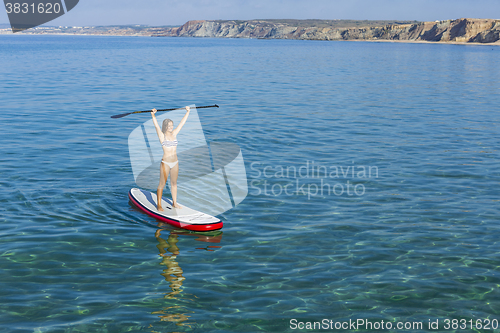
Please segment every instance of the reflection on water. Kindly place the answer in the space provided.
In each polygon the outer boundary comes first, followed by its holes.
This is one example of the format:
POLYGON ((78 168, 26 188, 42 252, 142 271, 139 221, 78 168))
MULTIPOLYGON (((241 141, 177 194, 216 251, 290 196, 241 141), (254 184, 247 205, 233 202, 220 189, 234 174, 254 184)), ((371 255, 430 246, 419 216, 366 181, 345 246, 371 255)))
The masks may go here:
MULTIPOLYGON (((186 297, 181 297, 183 283, 186 279, 183 275, 183 271, 176 259, 180 253, 180 249, 177 245, 180 235, 195 236, 197 241, 212 243, 219 243, 223 233, 219 231, 204 233, 196 233, 180 230, 171 230, 159 229, 155 231, 155 236, 158 242, 157 246, 161 260, 160 265, 165 266, 161 274, 169 284, 171 291, 164 295, 164 299, 187 301, 186 297), (161 231, 170 233, 166 240, 161 237, 161 231)), ((191 328, 192 323, 185 322, 191 317, 184 311, 184 307, 179 305, 173 305, 151 313, 158 315, 161 321, 165 321, 172 322, 179 326, 183 326, 191 328)), ((220 247, 211 245, 203 248, 196 248, 213 252, 213 248, 218 248, 220 247)), ((160 228, 164 223, 159 223, 160 228)), ((190 295, 195 298, 195 295, 190 295)))
POLYGON ((161 229, 156 231, 155 236, 159 243, 157 246, 160 252, 160 256, 162 257, 162 262, 159 264, 168 267, 163 270, 162 275, 166 278, 164 279, 170 283, 171 292, 165 295, 165 298, 173 298, 181 292, 182 283, 185 279, 182 275, 183 272, 179 265, 175 260, 179 254, 179 249, 177 246, 178 239, 178 235, 170 233, 166 241, 160 237, 161 229))

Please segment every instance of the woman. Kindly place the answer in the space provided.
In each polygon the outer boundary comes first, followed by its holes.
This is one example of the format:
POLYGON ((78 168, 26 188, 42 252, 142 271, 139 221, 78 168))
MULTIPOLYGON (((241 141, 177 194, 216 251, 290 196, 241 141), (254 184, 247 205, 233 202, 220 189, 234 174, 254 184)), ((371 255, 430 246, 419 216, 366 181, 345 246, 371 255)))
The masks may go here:
POLYGON ((178 142, 176 138, 177 135, 186 122, 190 112, 190 108, 186 107, 186 113, 177 128, 173 129, 173 121, 169 119, 164 119, 161 130, 156 119, 155 114, 157 110, 153 108, 151 113, 153 121, 155 127, 164 152, 160 166, 160 182, 157 191, 157 207, 158 211, 164 211, 161 205, 161 201, 163 190, 167 181, 169 173, 171 178, 171 191, 173 203, 172 207, 179 209, 182 207, 177 204, 177 182, 179 167, 176 153, 176 149, 178 142))

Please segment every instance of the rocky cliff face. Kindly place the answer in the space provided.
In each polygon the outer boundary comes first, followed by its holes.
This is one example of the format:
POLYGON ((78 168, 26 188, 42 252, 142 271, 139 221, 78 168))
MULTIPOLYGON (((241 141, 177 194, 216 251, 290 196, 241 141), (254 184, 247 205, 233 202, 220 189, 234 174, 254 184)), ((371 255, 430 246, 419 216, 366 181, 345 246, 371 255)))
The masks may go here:
POLYGON ((486 19, 463 19, 434 22, 423 22, 412 24, 396 24, 379 27, 364 27, 348 28, 326 27, 302 27, 281 23, 275 23, 261 20, 249 21, 190 21, 180 27, 168 29, 160 35, 165 36, 200 37, 262 38, 285 39, 330 40, 397 40, 420 41, 453 42, 468 42, 491 43, 500 41, 500 20, 486 19))

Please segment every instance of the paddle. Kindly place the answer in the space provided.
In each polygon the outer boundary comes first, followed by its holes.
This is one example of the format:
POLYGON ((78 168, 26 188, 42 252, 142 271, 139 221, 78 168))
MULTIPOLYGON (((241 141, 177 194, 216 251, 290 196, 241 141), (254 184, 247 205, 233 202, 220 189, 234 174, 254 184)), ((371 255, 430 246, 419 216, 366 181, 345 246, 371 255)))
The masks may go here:
MULTIPOLYGON (((132 112, 116 115, 111 116, 111 118, 121 118, 131 114, 151 112, 151 110, 148 110, 144 111, 138 111, 132 112)), ((204 106, 194 107, 197 109, 206 108, 210 108, 215 107, 219 108, 220 107, 216 104, 208 106, 204 106)), ((170 109, 160 109, 156 111, 170 111, 182 109, 184 108, 172 108, 170 109)))

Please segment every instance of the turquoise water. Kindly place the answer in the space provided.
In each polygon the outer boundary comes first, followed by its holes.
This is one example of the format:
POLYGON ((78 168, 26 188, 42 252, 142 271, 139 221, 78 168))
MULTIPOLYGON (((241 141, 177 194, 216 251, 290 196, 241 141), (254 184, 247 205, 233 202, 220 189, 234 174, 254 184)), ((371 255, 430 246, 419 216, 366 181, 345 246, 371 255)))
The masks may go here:
MULTIPOLYGON (((500 319, 499 164, 500 87, 499 48, 489 46, 269 40, 57 36, 14 36, 0 36, 0 134, 0 332, 299 332, 298 323, 329 321, 340 323, 361 319, 394 325, 385 332, 429 332, 428 323, 438 321, 439 331, 474 331, 495 331, 500 319), (127 135, 151 116, 147 114, 111 119, 111 115, 138 110, 219 103, 220 109, 198 109, 207 140, 233 142, 242 148, 250 191, 243 203, 219 216, 225 223, 221 232, 204 235, 183 233, 152 219, 128 204, 127 191, 135 185, 128 153, 127 135), (446 319, 466 322, 466 328, 446 327, 446 319), (422 327, 396 328, 397 323, 423 323, 422 327), (478 327, 479 320, 491 329, 478 327)), ((361 325, 359 331, 376 331, 361 325)))

